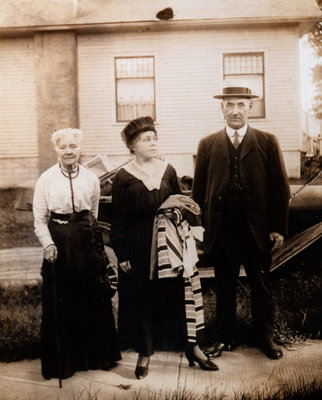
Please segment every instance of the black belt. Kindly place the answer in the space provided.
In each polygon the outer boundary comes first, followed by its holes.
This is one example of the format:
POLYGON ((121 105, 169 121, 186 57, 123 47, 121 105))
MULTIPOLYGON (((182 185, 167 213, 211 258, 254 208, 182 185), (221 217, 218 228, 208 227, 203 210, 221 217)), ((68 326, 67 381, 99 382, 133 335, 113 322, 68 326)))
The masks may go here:
POLYGON ((88 210, 81 210, 83 211, 66 214, 62 214, 51 212, 50 219, 57 219, 67 221, 78 221, 87 219, 90 215, 91 212, 88 210))

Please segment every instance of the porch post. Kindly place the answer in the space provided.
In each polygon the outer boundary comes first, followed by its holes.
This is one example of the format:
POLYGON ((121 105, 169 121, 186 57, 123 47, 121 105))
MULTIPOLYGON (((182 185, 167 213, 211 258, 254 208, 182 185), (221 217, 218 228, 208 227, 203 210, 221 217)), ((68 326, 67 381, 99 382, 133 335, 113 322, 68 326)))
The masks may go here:
POLYGON ((78 127, 77 79, 77 40, 76 33, 71 31, 65 31, 61 32, 56 32, 36 33, 34 37, 35 49, 37 108, 38 138, 39 154, 39 165, 40 173, 52 165, 56 162, 56 155, 50 142, 50 134, 55 130, 67 127, 78 127))

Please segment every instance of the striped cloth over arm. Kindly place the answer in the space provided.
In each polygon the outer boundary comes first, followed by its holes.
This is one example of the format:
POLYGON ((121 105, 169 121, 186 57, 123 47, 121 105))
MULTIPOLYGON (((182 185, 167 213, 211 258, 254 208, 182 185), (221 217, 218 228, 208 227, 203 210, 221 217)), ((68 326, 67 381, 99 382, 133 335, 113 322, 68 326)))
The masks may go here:
POLYGON ((185 307, 188 342, 197 343, 197 331, 204 329, 204 318, 202 294, 200 279, 198 271, 195 264, 196 258, 191 259, 191 254, 194 254, 192 250, 186 252, 188 246, 195 244, 189 224, 184 220, 177 224, 172 220, 168 219, 164 214, 158 214, 155 221, 157 256, 157 275, 158 279, 182 276, 185 282, 184 297, 185 295, 185 307), (189 268, 184 267, 188 262, 189 268), (187 254, 190 259, 187 261, 187 254))

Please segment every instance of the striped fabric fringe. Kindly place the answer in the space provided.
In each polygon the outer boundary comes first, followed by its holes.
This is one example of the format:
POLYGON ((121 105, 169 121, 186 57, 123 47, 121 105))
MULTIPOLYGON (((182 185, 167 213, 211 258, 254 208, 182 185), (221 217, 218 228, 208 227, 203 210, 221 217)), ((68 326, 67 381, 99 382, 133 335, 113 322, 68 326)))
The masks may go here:
POLYGON ((204 319, 203 304, 201 286, 198 270, 195 264, 195 259, 191 260, 192 251, 186 248, 195 244, 190 227, 187 221, 182 221, 177 224, 173 221, 169 220, 164 214, 158 214, 156 223, 157 231, 157 238, 158 278, 168 278, 182 276, 185 282, 184 297, 185 295, 185 307, 187 330, 188 342, 193 343, 197 343, 197 331, 204 329, 204 319), (186 263, 190 264, 187 271, 185 267, 186 263))

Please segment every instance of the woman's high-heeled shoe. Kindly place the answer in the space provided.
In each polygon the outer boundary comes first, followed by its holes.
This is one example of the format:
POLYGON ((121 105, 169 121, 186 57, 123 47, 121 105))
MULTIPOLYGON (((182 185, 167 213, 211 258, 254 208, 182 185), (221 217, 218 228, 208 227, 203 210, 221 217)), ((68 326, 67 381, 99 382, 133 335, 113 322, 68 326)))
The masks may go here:
POLYGON ((141 379, 145 378, 148 374, 148 369, 150 358, 148 358, 147 364, 144 366, 139 365, 141 358, 143 356, 139 355, 136 368, 135 371, 135 375, 137 379, 141 379))
POLYGON ((204 370, 208 370, 215 371, 219 369, 218 366, 211 361, 209 359, 205 360, 199 358, 192 352, 188 350, 186 350, 185 353, 186 357, 189 362, 189 367, 193 367, 196 361, 199 364, 200 368, 204 370))

